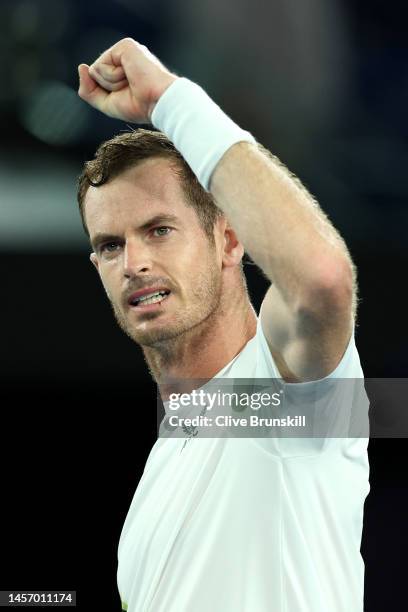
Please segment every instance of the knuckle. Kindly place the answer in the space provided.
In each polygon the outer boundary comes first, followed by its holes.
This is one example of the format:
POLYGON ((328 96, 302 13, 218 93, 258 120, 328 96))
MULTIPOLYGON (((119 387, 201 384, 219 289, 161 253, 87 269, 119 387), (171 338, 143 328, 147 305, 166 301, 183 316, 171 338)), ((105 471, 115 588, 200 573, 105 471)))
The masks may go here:
POLYGON ((131 37, 127 37, 123 39, 123 45, 127 47, 133 47, 136 45, 137 47, 137 42, 133 39, 131 37))

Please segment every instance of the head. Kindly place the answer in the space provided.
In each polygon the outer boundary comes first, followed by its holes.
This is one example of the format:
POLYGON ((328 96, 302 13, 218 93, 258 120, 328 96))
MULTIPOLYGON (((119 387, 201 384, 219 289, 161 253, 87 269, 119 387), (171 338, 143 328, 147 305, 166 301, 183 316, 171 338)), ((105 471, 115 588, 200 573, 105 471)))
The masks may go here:
POLYGON ((215 204, 211 195, 203 189, 187 164, 171 142, 161 133, 141 129, 136 131, 122 134, 104 143, 99 147, 93 160, 87 162, 79 179, 78 198, 83 225, 92 245, 91 260, 99 274, 120 326, 130 337, 143 346, 158 346, 204 325, 215 316, 222 316, 226 307, 241 292, 247 292, 242 267, 243 248, 225 216, 215 204), (146 301, 138 292, 152 293, 158 291, 162 294, 146 301))

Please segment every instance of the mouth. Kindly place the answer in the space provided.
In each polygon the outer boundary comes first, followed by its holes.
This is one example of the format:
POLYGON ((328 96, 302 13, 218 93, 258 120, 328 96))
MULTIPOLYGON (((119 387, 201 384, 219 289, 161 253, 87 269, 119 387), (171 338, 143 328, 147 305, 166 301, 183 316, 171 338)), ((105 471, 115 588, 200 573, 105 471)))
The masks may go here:
POLYGON ((151 310, 154 306, 160 306, 162 302, 169 298, 170 290, 164 289, 153 291, 145 291, 134 294, 129 298, 128 303, 131 308, 141 310, 147 309, 151 310))

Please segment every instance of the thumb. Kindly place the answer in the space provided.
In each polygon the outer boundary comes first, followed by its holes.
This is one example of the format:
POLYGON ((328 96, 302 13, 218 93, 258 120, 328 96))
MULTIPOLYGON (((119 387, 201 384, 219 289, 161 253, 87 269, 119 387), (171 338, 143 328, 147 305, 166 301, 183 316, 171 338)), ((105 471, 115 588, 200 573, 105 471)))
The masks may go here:
POLYGON ((96 81, 89 75, 89 66, 83 63, 78 66, 79 84, 78 93, 79 97, 93 106, 98 109, 100 109, 108 94, 104 89, 100 87, 96 81))
POLYGON ((97 83, 93 80, 89 73, 89 66, 83 63, 78 66, 79 84, 78 94, 82 99, 87 100, 90 95, 99 87, 97 83))

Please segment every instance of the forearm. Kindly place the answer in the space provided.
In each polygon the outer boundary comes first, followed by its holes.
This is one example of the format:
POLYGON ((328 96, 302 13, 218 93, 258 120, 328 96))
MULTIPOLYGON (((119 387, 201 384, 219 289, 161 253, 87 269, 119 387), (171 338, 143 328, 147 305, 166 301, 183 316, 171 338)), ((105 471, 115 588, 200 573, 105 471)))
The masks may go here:
POLYGON ((288 304, 302 308, 317 303, 316 297, 333 299, 334 291, 351 293, 352 271, 346 246, 317 204, 304 188, 279 161, 267 152, 262 152, 251 135, 234 124, 200 87, 184 79, 179 79, 161 97, 152 115, 153 123, 169 137, 185 158, 203 186, 211 191, 218 205, 227 217, 249 255, 277 287, 288 304))
POLYGON ((278 160, 260 151, 256 145, 244 142, 235 144, 225 153, 212 174, 210 188, 217 204, 225 213, 249 255, 277 287, 287 302, 296 305, 313 298, 318 291, 321 295, 335 291, 348 290, 354 273, 352 264, 344 242, 312 197, 278 160))
POLYGON ((79 93, 87 102, 111 116, 142 123, 149 120, 169 137, 188 163, 205 189, 210 188, 220 208, 224 211, 246 250, 275 285, 288 304, 302 307, 312 294, 314 303, 317 290, 321 296, 333 294, 333 289, 347 292, 353 283, 352 265, 344 243, 311 197, 276 160, 270 159, 258 150, 252 136, 233 123, 199 86, 172 74, 142 45, 131 39, 123 39, 102 54, 91 66, 81 65, 79 69, 81 79, 79 93))

